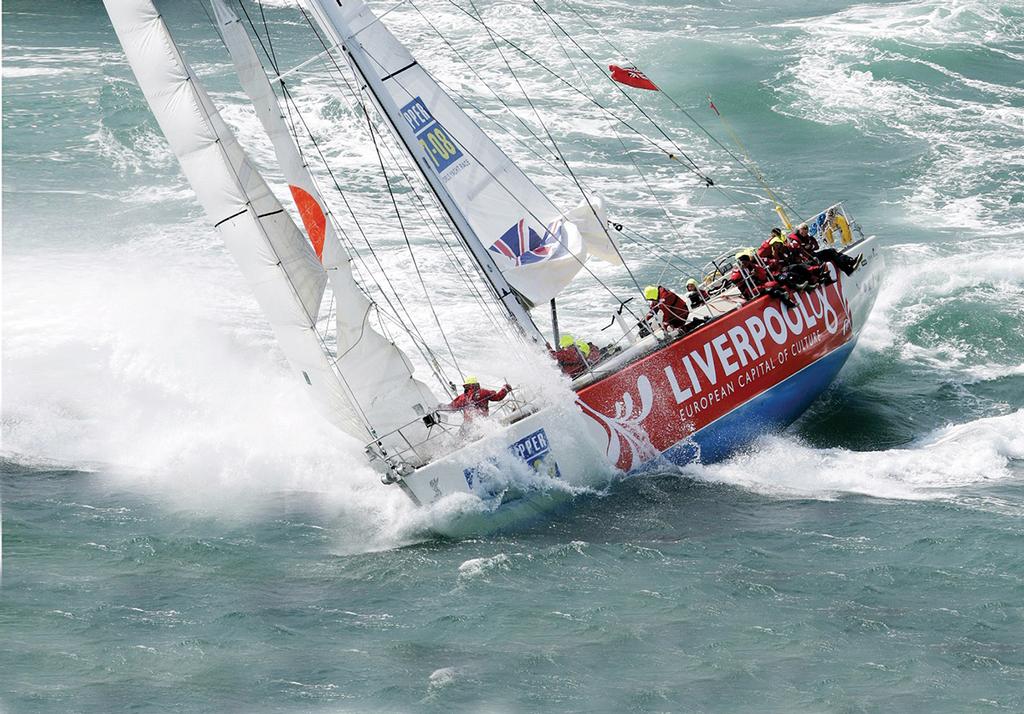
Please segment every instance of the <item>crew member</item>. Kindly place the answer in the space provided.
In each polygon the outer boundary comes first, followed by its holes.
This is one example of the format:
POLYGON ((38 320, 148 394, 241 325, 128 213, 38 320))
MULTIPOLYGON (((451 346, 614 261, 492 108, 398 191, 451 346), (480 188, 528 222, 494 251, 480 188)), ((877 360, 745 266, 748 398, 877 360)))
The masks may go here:
POLYGON ((662 286, 649 286, 644 288, 644 297, 649 301, 650 311, 644 321, 650 321, 656 313, 660 313, 662 322, 666 328, 685 330, 687 319, 689 315, 689 308, 684 300, 675 293, 662 286))
POLYGON ((732 282, 736 285, 745 299, 750 300, 763 292, 776 297, 786 305, 793 308, 798 307, 788 293, 785 286, 777 281, 771 280, 766 270, 761 266, 754 262, 752 248, 736 254, 737 268, 733 270, 729 277, 732 282))
POLYGON ((753 249, 748 249, 735 254, 737 266, 728 277, 739 289, 744 298, 751 299, 760 293, 761 286, 768 282, 768 275, 764 268, 753 261, 752 257, 753 249))
POLYGON ((559 349, 552 354, 562 371, 571 377, 576 377, 587 369, 587 362, 582 350, 578 347, 575 338, 569 333, 561 335, 559 342, 559 349))
POLYGON ((700 288, 696 280, 691 278, 687 280, 686 287, 687 294, 689 301, 690 307, 697 307, 703 304, 708 300, 710 296, 707 290, 700 288))
POLYGON ((757 255, 762 259, 766 261, 770 260, 774 255, 776 249, 773 247, 778 243, 784 244, 785 240, 783 237, 781 229, 777 227, 773 227, 768 238, 760 246, 757 251, 757 255))
POLYGON ((852 275, 860 263, 860 257, 854 258, 831 248, 821 249, 816 238, 809 233, 809 226, 803 222, 794 233, 790 234, 789 239, 790 247, 804 254, 810 259, 822 262, 830 261, 847 275, 852 275))
POLYGON ((577 339, 575 345, 582 355, 587 365, 591 367, 601 360, 602 354, 601 349, 594 343, 581 339, 577 339))
POLYGON ((458 396, 450 403, 449 408, 455 411, 461 411, 466 422, 477 416, 489 416, 489 402, 498 402, 505 398, 512 390, 511 385, 505 384, 501 390, 495 391, 481 388, 478 379, 472 376, 466 376, 464 380, 464 392, 458 396))

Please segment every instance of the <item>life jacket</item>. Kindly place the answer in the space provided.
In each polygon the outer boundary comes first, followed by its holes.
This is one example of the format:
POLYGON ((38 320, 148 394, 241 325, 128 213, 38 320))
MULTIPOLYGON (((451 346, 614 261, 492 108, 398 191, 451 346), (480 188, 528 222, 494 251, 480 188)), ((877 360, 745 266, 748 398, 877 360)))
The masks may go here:
POLYGON ((507 394, 509 390, 503 389, 497 391, 489 390, 478 387, 456 397, 449 405, 452 410, 462 410, 465 419, 471 419, 475 416, 489 416, 489 401, 501 401, 507 394))
POLYGON ((729 277, 730 281, 734 283, 739 289, 744 298, 749 299, 755 297, 757 289, 764 285, 768 282, 768 275, 764 268, 753 263, 750 268, 745 269, 739 267, 733 270, 729 277))
POLYGON ((706 303, 706 302, 710 297, 709 291, 699 287, 693 291, 687 291, 690 307, 697 307, 706 303))
POLYGON ((573 344, 553 352, 553 355, 561 370, 569 376, 574 377, 583 372, 586 368, 586 363, 579 349, 573 344))
POLYGON ((653 304, 650 312, 660 311, 666 327, 679 328, 684 326, 689 315, 689 308, 685 300, 675 293, 659 285, 657 303, 653 304))

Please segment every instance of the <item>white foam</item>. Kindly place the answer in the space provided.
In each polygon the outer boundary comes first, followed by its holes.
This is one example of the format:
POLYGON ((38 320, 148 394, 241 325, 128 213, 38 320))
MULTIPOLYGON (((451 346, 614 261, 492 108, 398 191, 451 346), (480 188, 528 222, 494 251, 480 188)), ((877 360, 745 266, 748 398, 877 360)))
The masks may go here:
POLYGON ((918 172, 899 193, 906 211, 919 226, 989 232, 1002 230, 1021 188, 1018 168, 1024 160, 1024 148, 1005 141, 1007 135, 1020 135, 1024 129, 1024 110, 1018 101, 1024 90, 1018 86, 974 79, 922 56, 922 45, 989 46, 999 42, 1012 43, 1019 34, 1012 19, 991 4, 970 0, 925 0, 894 5, 859 5, 828 15, 779 25, 803 31, 791 44, 800 59, 777 75, 782 100, 774 110, 825 124, 851 124, 882 142, 913 140, 926 150, 917 164, 918 172), (947 81, 925 87, 908 79, 877 77, 871 66, 895 62, 923 66, 944 76, 947 81))
POLYGON ((484 575, 497 570, 509 570, 511 559, 506 553, 500 553, 490 557, 476 558, 465 561, 458 567, 459 577, 472 578, 484 575))
POLYGON ((749 450, 721 464, 693 467, 687 471, 705 480, 735 485, 778 498, 810 498, 829 499, 852 493, 881 498, 917 500, 955 498, 968 487, 1018 476, 1011 467, 1011 461, 1024 459, 1024 410, 1013 413, 945 427, 904 448, 859 452, 842 449, 813 449, 788 436, 764 437, 749 450))
POLYGON ((969 341, 958 334, 934 336, 928 343, 919 343, 907 338, 912 328, 932 315, 947 310, 955 310, 959 302, 973 300, 989 303, 1008 314, 1020 313, 1024 308, 1024 257, 1020 256, 1012 239, 985 239, 956 243, 955 249, 921 244, 896 245, 888 248, 887 272, 873 312, 860 338, 860 346, 871 351, 896 349, 903 361, 921 364, 944 373, 954 373, 966 378, 987 379, 1002 373, 1011 375, 1018 367, 1016 362, 999 363, 990 354, 991 345, 976 339, 969 341))

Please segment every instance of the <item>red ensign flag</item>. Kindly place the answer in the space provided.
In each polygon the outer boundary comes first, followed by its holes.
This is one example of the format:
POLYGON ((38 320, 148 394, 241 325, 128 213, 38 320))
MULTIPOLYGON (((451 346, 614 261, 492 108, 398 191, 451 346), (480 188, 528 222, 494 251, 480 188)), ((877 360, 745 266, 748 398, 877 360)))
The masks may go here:
POLYGON ((609 65, 612 79, 620 83, 637 88, 647 90, 658 91, 658 87, 640 71, 634 67, 624 68, 614 65, 609 65))

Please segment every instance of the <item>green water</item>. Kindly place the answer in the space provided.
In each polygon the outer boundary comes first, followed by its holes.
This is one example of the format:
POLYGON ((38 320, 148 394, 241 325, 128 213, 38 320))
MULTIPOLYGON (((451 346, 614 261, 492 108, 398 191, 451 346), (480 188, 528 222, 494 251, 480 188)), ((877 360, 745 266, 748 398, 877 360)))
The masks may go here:
MULTIPOLYGON (((244 283, 203 217, 144 104, 99 2, 70 2, 53 9, 9 0, 3 7, 3 568, 0 594, 0 709, 7 711, 814 711, 1015 711, 1024 709, 1024 276, 1024 13, 1017 3, 974 0, 862 3, 578 3, 581 12, 725 143, 730 139, 705 103, 708 91, 767 177, 803 216, 842 199, 867 231, 885 240, 889 270, 874 313, 841 379, 786 434, 769 436, 725 463, 617 482, 574 497, 546 518, 501 535, 446 539, 435 533, 460 517, 449 509, 419 510, 375 480, 355 446, 319 421, 300 396, 244 283)), ((754 202, 755 219, 653 154, 637 154, 673 220, 660 216, 608 123, 574 94, 525 64, 516 64, 574 169, 607 197, 612 215, 693 265, 737 243, 757 240, 772 215, 754 202)), ((356 117, 321 77, 297 75, 296 93, 397 274, 410 274, 356 117)), ((199 3, 159 5, 186 53, 242 135, 256 130, 199 3)), ((722 185, 756 194, 757 184, 669 106, 646 94, 637 98, 722 185)), ((386 18, 425 63, 491 111, 498 106, 405 6, 386 18)), ((418 4, 514 105, 524 106, 500 59, 446 1, 418 4)), ((478 3, 493 24, 578 83, 562 51, 530 4, 478 3)), ((437 259, 426 257, 439 305, 480 374, 489 374, 478 318, 437 259)), ((315 53, 288 3, 273 2, 266 13, 277 51, 292 66, 315 53)), ((599 336, 610 309, 600 288, 581 283, 565 307, 567 325, 599 336)), ((572 186, 514 142, 508 151, 560 200, 573 203, 572 186)), ((560 4, 546 5, 602 63, 618 62, 615 52, 560 4)), ((623 238, 623 251, 642 280, 656 280, 662 268, 646 246, 623 238)), ((604 87, 599 95, 625 113, 630 108, 604 87)), ((269 147, 254 144, 256 159, 270 167, 269 147)), ((603 277, 624 289, 629 279, 609 272, 603 277)))

